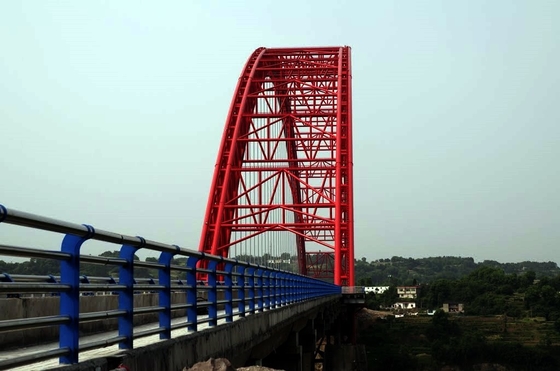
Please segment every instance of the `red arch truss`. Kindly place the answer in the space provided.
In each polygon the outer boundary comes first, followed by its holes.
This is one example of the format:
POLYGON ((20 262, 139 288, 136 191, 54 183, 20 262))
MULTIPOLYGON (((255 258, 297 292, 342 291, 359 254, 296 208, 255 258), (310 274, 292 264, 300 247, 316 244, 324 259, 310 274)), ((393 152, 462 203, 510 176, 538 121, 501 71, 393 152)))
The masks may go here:
POLYGON ((352 150, 351 70, 350 47, 279 48, 259 48, 249 58, 238 81, 228 115, 214 173, 199 247, 200 251, 226 256, 233 247, 264 234, 289 233, 296 248, 299 272, 321 278, 329 278, 339 285, 354 285, 352 150))

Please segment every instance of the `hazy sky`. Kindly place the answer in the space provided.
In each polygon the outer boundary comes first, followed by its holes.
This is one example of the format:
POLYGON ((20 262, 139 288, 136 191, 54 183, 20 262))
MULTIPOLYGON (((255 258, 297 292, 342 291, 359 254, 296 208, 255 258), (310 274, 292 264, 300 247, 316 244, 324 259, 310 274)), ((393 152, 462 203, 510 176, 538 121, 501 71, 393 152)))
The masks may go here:
MULTIPOLYGON (((34 1, 2 1, 0 7, 0 204, 12 208, 197 249, 213 169, 230 100, 245 60, 258 47, 347 45, 352 46, 356 257, 370 260, 394 256, 417 257, 452 255, 513 262, 531 260, 560 262, 560 66, 560 0, 373 1, 34 1)), ((0 242, 58 249, 58 239, 0 224, 0 242)), ((93 245, 87 250, 96 254, 107 249, 93 245)))

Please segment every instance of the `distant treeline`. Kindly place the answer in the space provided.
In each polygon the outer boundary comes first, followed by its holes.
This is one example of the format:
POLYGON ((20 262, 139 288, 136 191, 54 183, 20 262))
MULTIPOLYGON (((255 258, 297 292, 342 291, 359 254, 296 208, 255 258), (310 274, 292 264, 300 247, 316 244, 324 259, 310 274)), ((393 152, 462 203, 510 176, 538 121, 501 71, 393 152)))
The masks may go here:
MULTIPOLYGON (((506 274, 522 274, 528 272, 535 272, 536 278, 549 277, 554 277, 560 274, 560 269, 555 262, 540 262, 500 263, 489 259, 476 264, 473 258, 455 257, 432 257, 416 259, 396 257, 375 260, 367 263, 366 257, 355 261, 356 284, 367 286, 390 286, 429 283, 439 279, 458 279, 471 273, 481 267, 488 267, 500 269, 506 274)), ((33 258, 23 262, 6 262, 0 259, 0 273, 39 275, 58 275, 60 271, 60 264, 57 260, 33 258)), ((245 255, 236 256, 238 260, 264 265, 272 261, 282 260, 282 264, 271 264, 278 269, 293 270, 297 268, 297 257, 285 253, 278 257, 267 254, 260 257, 245 255)), ((90 264, 81 264, 81 274, 91 276, 118 276, 118 267, 113 266, 90 264)), ((152 277, 157 278, 157 270, 137 267, 134 272, 137 277, 152 277)), ((118 258, 119 251, 106 251, 99 256, 118 258)), ((185 266, 186 262, 186 257, 179 257, 173 260, 173 264, 185 266)), ((146 262, 157 262, 157 258, 149 257, 146 262)), ((136 255, 135 260, 140 260, 136 255)))
POLYGON ((355 266, 356 283, 365 286, 378 286, 405 285, 429 283, 439 279, 458 279, 471 273, 481 267, 488 267, 500 269, 505 273, 518 275, 530 271, 535 273, 537 278, 557 276, 560 272, 558 265, 554 262, 538 262, 528 261, 517 263, 501 263, 491 260, 487 260, 477 263, 471 257, 456 257, 450 256, 421 258, 417 259, 393 256, 392 258, 380 259, 369 262, 364 257, 356 261, 355 266))
MULTIPOLYGON (((0 273, 27 275, 49 275, 58 276, 60 273, 60 261, 52 259, 32 258, 27 261, 21 262, 6 262, 0 259, 0 273)), ((80 272, 82 275, 99 277, 118 276, 119 267, 114 265, 92 264, 82 263, 80 267, 80 272)), ((135 268, 135 277, 150 278, 153 270, 141 267, 135 268)), ((119 251, 106 251, 99 256, 107 258, 119 258, 119 251)), ((174 264, 185 264, 187 258, 174 259, 174 264)), ((157 262, 157 258, 147 258, 146 262, 157 262)), ((135 254, 134 259, 138 262, 140 259, 135 254)), ((157 271, 155 276, 157 279, 157 271)))
MULTIPOLYGON (((0 273, 27 275, 49 275, 58 276, 60 273, 60 262, 54 259, 32 258, 27 261, 21 262, 6 262, 0 259, 0 273)), ((297 257, 291 256, 286 252, 277 257, 267 254, 260 257, 255 257, 248 255, 240 255, 235 258, 242 261, 263 265, 269 265, 282 270, 293 271, 297 268, 297 257)), ((92 277, 117 277, 119 273, 119 267, 114 265, 81 263, 79 274, 92 277)), ((158 278, 158 270, 144 267, 135 267, 134 272, 135 277, 140 278, 158 278)), ((106 251, 98 256, 109 258, 119 258, 119 251, 106 251)), ((172 260, 172 265, 185 266, 187 261, 187 257, 178 257, 172 260)), ((174 279, 185 279, 186 273, 184 272, 171 271, 174 279)), ((154 257, 149 257, 145 259, 146 262, 157 263, 158 259, 154 257)), ((139 257, 135 255, 134 260, 140 261, 139 257)))

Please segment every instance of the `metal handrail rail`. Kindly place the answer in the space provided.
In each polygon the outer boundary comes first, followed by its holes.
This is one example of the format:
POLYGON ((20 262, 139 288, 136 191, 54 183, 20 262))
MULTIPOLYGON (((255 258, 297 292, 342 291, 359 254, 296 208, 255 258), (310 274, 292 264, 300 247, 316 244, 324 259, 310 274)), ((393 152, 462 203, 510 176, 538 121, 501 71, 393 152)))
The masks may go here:
POLYGON ((187 327, 188 331, 197 331, 199 324, 206 323, 211 327, 217 326, 219 318, 232 323, 234 314, 241 317, 311 299, 331 295, 340 295, 341 287, 294 273, 204 253, 150 240, 137 236, 129 236, 97 229, 91 226, 72 223, 7 208, 0 204, 0 228, 2 223, 63 234, 60 251, 48 251, 35 248, 0 244, 0 255, 41 258, 59 260, 61 269, 59 276, 10 274, 0 272, 0 293, 43 293, 60 295, 60 313, 56 316, 50 316, 0 321, 0 332, 18 329, 23 330, 38 327, 59 326, 59 348, 0 361, 0 369, 23 365, 58 356, 61 364, 77 363, 80 351, 118 344, 120 349, 133 349, 133 339, 159 333, 160 339, 171 339, 171 329, 187 327), (109 319, 118 319, 118 336, 100 341, 79 345, 79 323, 109 319), (118 309, 88 313, 80 313, 80 293, 101 291, 118 294, 118 309), (121 245, 119 258, 98 257, 80 254, 81 245, 88 240, 94 240, 121 245), (119 268, 118 278, 108 277, 90 277, 80 275, 80 263, 112 265, 119 268), (157 314, 159 318, 159 328, 133 333, 134 315, 157 314), (142 290, 157 293, 159 302, 155 306, 134 307, 134 293, 142 290), (134 254, 139 249, 147 249, 160 252, 158 262, 142 262, 134 260, 134 254), (145 267, 159 271, 157 279, 133 278, 134 267, 145 267), (172 311, 185 310, 187 321, 180 324, 171 325, 172 311), (186 304, 171 304, 171 293, 176 291, 186 293, 186 304), (175 256, 186 257, 186 266, 181 266, 171 263, 175 256), (186 275, 186 279, 171 279, 172 270, 186 275), (207 275, 207 280, 203 285, 197 277, 201 274, 207 275), (199 291, 204 292, 206 296, 203 301, 199 300, 199 291), (199 319, 198 313, 201 309, 208 313, 199 319), (223 297, 218 299, 218 291, 223 292, 223 297), (224 309, 219 315, 218 308, 224 309))

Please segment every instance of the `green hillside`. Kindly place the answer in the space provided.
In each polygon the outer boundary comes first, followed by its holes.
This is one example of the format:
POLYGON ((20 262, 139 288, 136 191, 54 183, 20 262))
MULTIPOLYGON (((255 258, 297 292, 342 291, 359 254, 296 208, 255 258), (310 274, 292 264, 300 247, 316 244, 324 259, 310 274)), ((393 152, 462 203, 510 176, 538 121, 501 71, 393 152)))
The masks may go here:
POLYGON ((496 261, 488 260, 477 263, 471 257, 455 257, 451 256, 433 257, 415 259, 395 256, 391 258, 380 259, 369 262, 364 258, 356 260, 355 267, 356 284, 367 286, 400 285, 419 283, 428 283, 440 278, 451 279, 457 279, 468 274, 481 267, 489 267, 501 269, 507 274, 520 274, 530 271, 535 272, 536 278, 547 277, 552 277, 560 274, 560 269, 555 262, 535 262, 529 261, 517 263, 500 263, 496 261))

